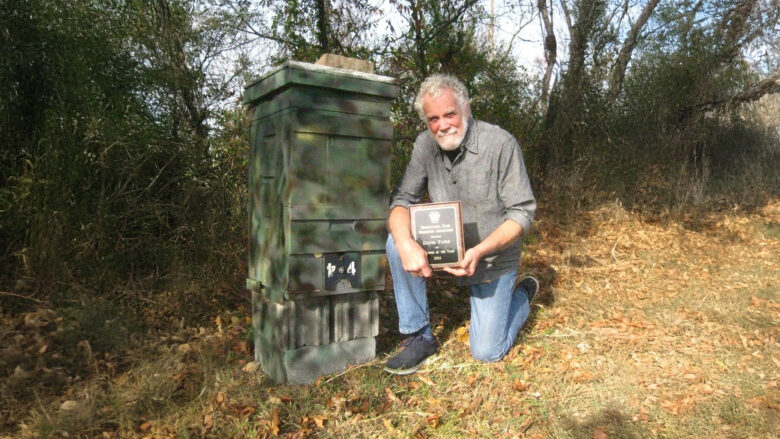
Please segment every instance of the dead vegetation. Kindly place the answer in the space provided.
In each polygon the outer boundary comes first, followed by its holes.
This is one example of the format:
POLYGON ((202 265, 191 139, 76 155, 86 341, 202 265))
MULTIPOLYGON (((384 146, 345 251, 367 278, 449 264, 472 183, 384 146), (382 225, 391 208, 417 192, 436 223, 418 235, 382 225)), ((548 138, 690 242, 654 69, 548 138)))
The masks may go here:
POLYGON ((471 360, 467 345, 468 306, 465 294, 438 282, 441 294, 432 299, 432 311, 444 349, 422 373, 407 377, 388 376, 380 369, 381 362, 397 342, 391 294, 385 296, 379 359, 305 386, 275 385, 263 376, 251 360, 249 307, 218 311, 208 326, 187 328, 171 317, 165 330, 141 337, 110 318, 89 330, 126 339, 125 348, 110 356, 94 344, 118 342, 89 336, 73 322, 90 321, 82 316, 40 308, 15 316, 2 316, 2 429, 13 437, 323 437, 552 437, 556 438, 735 437, 771 438, 780 429, 778 379, 780 356, 778 345, 780 254, 780 200, 753 212, 725 211, 683 215, 640 215, 611 203, 564 221, 545 214, 526 244, 523 266, 541 276, 544 286, 532 318, 513 350, 501 363, 485 364, 471 360))

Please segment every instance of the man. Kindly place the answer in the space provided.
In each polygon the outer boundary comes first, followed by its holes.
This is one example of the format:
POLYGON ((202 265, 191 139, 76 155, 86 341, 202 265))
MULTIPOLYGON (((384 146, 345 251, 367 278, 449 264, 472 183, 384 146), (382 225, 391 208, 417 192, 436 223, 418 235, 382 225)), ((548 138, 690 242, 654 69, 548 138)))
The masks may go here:
POLYGON ((468 93, 464 85, 456 78, 448 75, 434 74, 421 84, 414 106, 429 128, 417 137, 405 175, 391 195, 388 225, 390 233, 386 248, 393 281, 401 333, 409 335, 401 352, 387 361, 385 370, 397 374, 410 374, 419 369, 427 358, 437 352, 438 346, 430 326, 425 279, 433 275, 425 250, 412 238, 408 206, 420 202, 427 191, 432 202, 461 201, 466 252, 458 267, 444 269, 462 286, 469 286, 471 307, 470 344, 473 357, 486 362, 498 361, 508 352, 530 312, 530 301, 538 289, 538 282, 530 276, 516 283, 521 247, 521 236, 532 224, 536 206, 519 145, 512 135, 496 126, 471 118, 468 93))

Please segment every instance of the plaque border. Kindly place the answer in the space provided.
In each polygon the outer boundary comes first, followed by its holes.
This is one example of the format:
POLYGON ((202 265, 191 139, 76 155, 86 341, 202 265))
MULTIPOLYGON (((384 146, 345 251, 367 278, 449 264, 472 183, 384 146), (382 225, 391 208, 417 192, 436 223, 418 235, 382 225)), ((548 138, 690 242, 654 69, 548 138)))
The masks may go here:
POLYGON ((455 235, 456 235, 458 259, 456 263, 444 263, 430 264, 431 268, 435 270, 439 270, 446 267, 458 267, 464 258, 465 250, 463 235, 463 227, 461 205, 461 201, 453 201, 449 202, 425 203, 409 205, 410 224, 413 239, 418 243, 418 236, 415 219, 415 212, 453 208, 455 209, 455 235))

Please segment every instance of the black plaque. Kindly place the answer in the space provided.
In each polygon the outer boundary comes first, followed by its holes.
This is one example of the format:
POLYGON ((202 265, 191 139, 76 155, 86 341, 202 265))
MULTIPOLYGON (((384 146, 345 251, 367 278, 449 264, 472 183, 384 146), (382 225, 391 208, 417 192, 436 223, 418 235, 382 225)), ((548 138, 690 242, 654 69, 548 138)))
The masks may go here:
POLYGON ((459 201, 454 202, 419 204, 410 206, 411 228, 413 237, 427 252, 430 266, 435 269, 458 266, 464 254, 463 231, 462 227, 461 206, 459 201))

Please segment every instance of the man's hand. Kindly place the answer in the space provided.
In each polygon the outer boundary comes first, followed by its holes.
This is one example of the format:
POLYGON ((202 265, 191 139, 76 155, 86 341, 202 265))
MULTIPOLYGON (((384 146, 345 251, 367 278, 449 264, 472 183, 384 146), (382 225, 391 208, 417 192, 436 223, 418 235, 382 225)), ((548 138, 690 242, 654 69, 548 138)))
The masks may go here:
POLYGON ((428 262, 427 253, 417 242, 412 239, 412 235, 410 229, 410 220, 408 208, 401 206, 397 206, 391 210, 388 220, 388 228, 391 233, 402 262, 403 268, 414 276, 430 277, 432 274, 432 270, 428 262))
POLYGON ((511 220, 506 220, 484 240, 475 246, 466 251, 459 267, 447 268, 443 270, 454 276, 471 276, 473 275, 480 260, 484 257, 494 253, 510 244, 521 237, 522 231, 522 227, 517 223, 511 220))
POLYGON ((396 244, 404 269, 416 277, 421 276, 426 278, 432 276, 432 270, 428 262, 427 253, 416 241, 409 239, 396 244))
POLYGON ((444 271, 454 276, 469 276, 473 275, 480 260, 481 260, 482 256, 476 247, 467 250, 464 255, 464 257, 458 267, 447 267, 443 268, 444 271))

